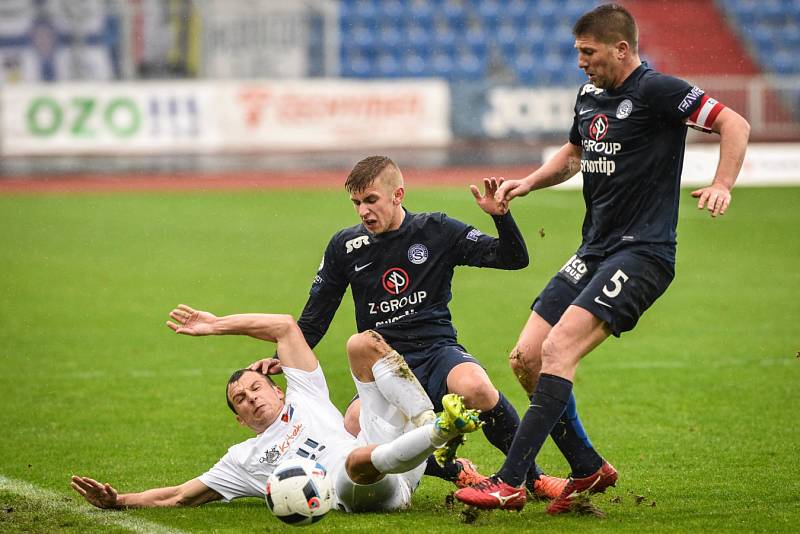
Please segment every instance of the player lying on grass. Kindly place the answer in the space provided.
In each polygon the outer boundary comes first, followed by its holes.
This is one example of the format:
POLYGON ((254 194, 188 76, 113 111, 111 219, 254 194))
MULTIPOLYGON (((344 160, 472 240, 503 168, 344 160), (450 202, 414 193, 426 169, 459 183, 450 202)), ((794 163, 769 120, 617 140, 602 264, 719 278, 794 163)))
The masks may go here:
POLYGON ((268 476, 283 462, 295 458, 311 458, 326 467, 335 491, 334 506, 348 512, 391 511, 410 507, 412 495, 425 469, 427 456, 453 438, 481 427, 477 411, 465 409, 461 398, 450 393, 442 401, 445 410, 438 415, 434 414, 431 401, 402 358, 376 332, 368 331, 352 336, 346 346, 356 387, 362 399, 361 432, 357 438, 345 431, 342 415, 330 401, 328 388, 320 365, 291 315, 243 314, 220 317, 181 305, 170 313, 169 327, 177 333, 195 336, 218 335, 245 335, 276 343, 287 385, 285 393, 266 376, 251 369, 237 370, 229 379, 226 391, 227 402, 239 423, 252 429, 258 435, 234 446, 207 472, 180 485, 151 489, 138 493, 119 494, 114 487, 83 476, 72 476, 71 486, 89 502, 100 508, 191 506, 222 499, 226 501, 241 497, 263 497, 268 476))

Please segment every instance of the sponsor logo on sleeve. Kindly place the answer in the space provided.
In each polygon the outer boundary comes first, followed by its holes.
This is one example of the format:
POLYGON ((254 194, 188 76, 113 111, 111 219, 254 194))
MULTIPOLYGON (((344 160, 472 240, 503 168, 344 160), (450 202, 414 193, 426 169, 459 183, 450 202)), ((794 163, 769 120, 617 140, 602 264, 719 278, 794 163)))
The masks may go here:
POLYGON ((424 244, 413 244, 408 250, 407 256, 410 262, 417 265, 424 264, 427 260, 429 255, 428 250, 424 244))
POLYGON ((684 97, 682 101, 678 106, 678 110, 681 112, 686 112, 691 106, 694 102, 704 94, 703 90, 696 86, 694 86, 688 94, 684 97))
POLYGON ((477 229, 473 229, 466 235, 466 239, 475 242, 477 242, 478 239, 483 233, 477 229))

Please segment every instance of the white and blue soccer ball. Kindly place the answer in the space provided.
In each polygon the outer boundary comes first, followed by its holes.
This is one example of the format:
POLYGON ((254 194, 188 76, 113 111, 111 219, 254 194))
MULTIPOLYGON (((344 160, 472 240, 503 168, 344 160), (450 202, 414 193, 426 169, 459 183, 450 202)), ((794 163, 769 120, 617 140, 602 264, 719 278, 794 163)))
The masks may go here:
POLYGON ((266 485, 266 504, 275 516, 284 522, 293 525, 303 525, 318 522, 330 511, 334 499, 332 483, 324 467, 315 461, 307 459, 293 459, 280 464, 270 476, 266 485))

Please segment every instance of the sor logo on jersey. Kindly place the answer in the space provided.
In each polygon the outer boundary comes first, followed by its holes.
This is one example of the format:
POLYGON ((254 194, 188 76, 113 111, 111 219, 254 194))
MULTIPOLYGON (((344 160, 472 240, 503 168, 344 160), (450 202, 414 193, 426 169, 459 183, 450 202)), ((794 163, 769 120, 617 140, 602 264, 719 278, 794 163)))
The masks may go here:
POLYGON ((630 99, 624 99, 619 105, 616 111, 616 118, 620 119, 624 119, 628 117, 631 113, 633 108, 632 103, 630 99))
POLYGON ((409 282, 409 278, 407 272, 400 268, 395 267, 387 270, 383 275, 381 280, 384 288, 389 294, 397 295, 403 292, 408 288, 409 282))
POLYGON ((424 264, 427 260, 429 255, 428 250, 425 245, 421 244, 413 244, 408 250, 407 256, 410 262, 417 265, 424 264))
POLYGON ((360 236, 345 242, 346 250, 347 255, 357 249, 370 244, 368 236, 360 236))
POLYGON ((588 83, 583 86, 581 91, 580 96, 582 96, 590 92, 596 95, 602 94, 603 90, 603 89, 598 88, 592 84, 588 83))
POLYGON ((604 138, 608 131, 609 122, 605 114, 598 114, 593 117, 589 126, 589 135, 591 139, 598 141, 604 138))

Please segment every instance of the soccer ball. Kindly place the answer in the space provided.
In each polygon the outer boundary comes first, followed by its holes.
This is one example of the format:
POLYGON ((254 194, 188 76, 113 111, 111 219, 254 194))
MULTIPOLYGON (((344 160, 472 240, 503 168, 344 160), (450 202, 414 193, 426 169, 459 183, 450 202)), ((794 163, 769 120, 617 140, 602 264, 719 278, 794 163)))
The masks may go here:
POLYGON ((333 493, 332 482, 328 477, 324 467, 312 460, 306 459, 294 459, 289 461, 281 463, 268 479, 266 486, 266 504, 273 514, 283 522, 294 525, 301 525, 314 523, 320 521, 331 508, 333 500, 333 493))

